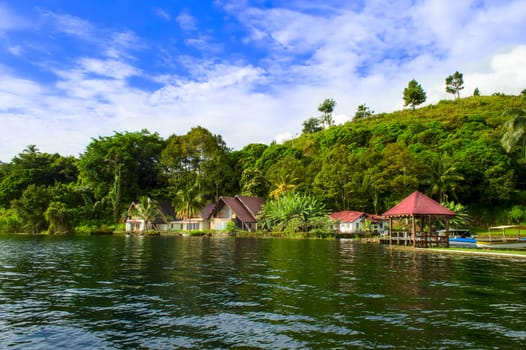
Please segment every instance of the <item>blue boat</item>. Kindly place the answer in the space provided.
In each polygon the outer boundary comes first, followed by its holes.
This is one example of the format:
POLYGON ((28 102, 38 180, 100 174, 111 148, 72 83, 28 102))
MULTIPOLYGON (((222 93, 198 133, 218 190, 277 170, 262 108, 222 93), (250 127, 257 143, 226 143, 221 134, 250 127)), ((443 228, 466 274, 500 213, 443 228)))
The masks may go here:
POLYGON ((475 238, 469 237, 465 238, 461 237, 449 237, 449 243, 450 247, 460 247, 473 248, 477 248, 477 242, 475 238))
MULTIPOLYGON (((471 236, 471 233, 469 229, 456 229, 452 228, 448 230, 449 238, 449 247, 477 248, 477 240, 471 236)), ((441 235, 446 235, 446 230, 440 230, 437 232, 441 235)))

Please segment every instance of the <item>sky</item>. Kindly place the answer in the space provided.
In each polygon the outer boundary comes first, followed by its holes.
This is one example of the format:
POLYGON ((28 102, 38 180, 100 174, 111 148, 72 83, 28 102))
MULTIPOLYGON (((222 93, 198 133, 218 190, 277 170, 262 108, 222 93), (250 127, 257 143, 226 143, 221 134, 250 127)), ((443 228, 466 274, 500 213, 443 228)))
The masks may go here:
POLYGON ((483 96, 498 92, 517 95, 526 87, 526 1, 520 0, 180 0, 99 0, 81 1, 59 0, 0 0, 0 161, 8 162, 29 145, 35 145, 42 152, 79 156, 94 138, 110 136, 116 132, 148 130, 166 138, 173 134, 184 135, 193 127, 201 126, 221 136, 231 149, 239 149, 251 143, 281 142, 301 134, 304 120, 321 115, 317 108, 327 97, 335 100, 334 118, 337 124, 351 120, 359 105, 364 104, 377 113, 403 109, 403 90, 411 79, 416 79, 427 93, 426 105, 454 97, 445 93, 445 78, 456 71, 463 72, 465 87, 460 96, 470 96, 477 87, 483 96))

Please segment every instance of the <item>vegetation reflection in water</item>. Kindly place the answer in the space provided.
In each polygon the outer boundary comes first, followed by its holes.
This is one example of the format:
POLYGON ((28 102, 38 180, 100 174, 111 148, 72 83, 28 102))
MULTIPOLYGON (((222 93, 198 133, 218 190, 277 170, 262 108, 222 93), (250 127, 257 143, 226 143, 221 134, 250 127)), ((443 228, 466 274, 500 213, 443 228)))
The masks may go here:
POLYGON ((389 250, 377 245, 334 240, 224 239, 161 237, 56 237, 5 236, 0 239, 0 343, 7 348, 142 348, 349 348, 518 348, 526 342, 526 300, 526 278, 523 273, 526 261, 509 259, 389 250))

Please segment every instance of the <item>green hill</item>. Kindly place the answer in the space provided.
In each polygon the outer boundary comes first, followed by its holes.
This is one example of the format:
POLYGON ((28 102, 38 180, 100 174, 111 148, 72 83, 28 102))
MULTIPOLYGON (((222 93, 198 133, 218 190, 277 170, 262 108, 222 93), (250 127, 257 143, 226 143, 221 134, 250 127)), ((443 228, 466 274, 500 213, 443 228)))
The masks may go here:
POLYGON ((355 209, 381 213, 414 190, 420 190, 440 201, 452 201, 466 205, 481 224, 508 219, 504 216, 510 206, 526 205, 525 182, 526 169, 521 150, 518 146, 508 155, 501 146, 504 123, 509 120, 522 108, 523 97, 498 94, 493 96, 476 96, 454 100, 447 100, 415 110, 410 109, 374 115, 315 133, 302 135, 283 146, 271 145, 265 152, 285 147, 293 149, 285 152, 282 158, 297 158, 305 168, 300 172, 285 166, 282 172, 300 175, 302 184, 334 210, 355 209))

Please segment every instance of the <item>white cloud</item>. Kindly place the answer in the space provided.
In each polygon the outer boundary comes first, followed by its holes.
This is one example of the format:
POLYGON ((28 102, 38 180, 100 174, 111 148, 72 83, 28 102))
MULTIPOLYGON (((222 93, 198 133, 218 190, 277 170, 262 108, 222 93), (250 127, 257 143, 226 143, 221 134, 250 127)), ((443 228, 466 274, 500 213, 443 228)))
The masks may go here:
MULTIPOLYGON (((177 17, 177 24, 192 36, 186 36, 186 44, 207 53, 204 60, 165 46, 154 54, 163 58, 161 65, 167 69, 150 73, 132 53, 144 49, 152 50, 155 45, 127 30, 110 33, 79 18, 47 12, 47 18, 58 24, 65 23, 64 32, 92 43, 103 50, 75 58, 76 64, 53 69, 58 80, 53 84, 39 83, 0 66, 3 79, 0 89, 0 116, 5 136, 0 141, 0 160, 7 161, 29 144, 35 144, 43 151, 77 155, 84 150, 91 138, 111 134, 115 131, 148 129, 165 137, 173 133, 184 134, 193 126, 200 125, 223 137, 229 147, 238 148, 253 142, 283 141, 301 133, 303 120, 319 115, 318 106, 325 98, 333 98, 337 103, 333 117, 338 124, 347 121, 361 103, 378 112, 387 112, 402 108, 402 91, 413 77, 422 84, 428 95, 428 104, 450 97, 445 93, 445 77, 457 70, 464 73, 465 88, 462 95, 470 95, 476 86, 485 94, 496 92, 516 94, 526 87, 526 42, 522 36, 526 29, 526 1, 458 1, 454 2, 420 1, 414 7, 411 1, 368 1, 361 7, 342 0, 327 0, 322 2, 281 1, 283 8, 266 9, 246 7, 246 1, 229 1, 224 9, 246 27, 247 37, 239 38, 240 43, 259 50, 258 60, 252 61, 247 56, 220 56, 223 43, 218 44, 210 33, 195 33, 197 20, 185 11, 177 17), (161 88, 141 88, 130 83, 134 78, 149 79, 161 88)), ((16 52, 18 43, 7 45, 16 52)))
POLYGON ((42 14, 43 18, 47 19, 54 27, 56 31, 64 33, 71 36, 80 38, 86 40, 92 40, 95 29, 91 24, 91 23, 78 17, 67 14, 63 14, 57 13, 50 11, 44 11, 42 14))
POLYGON ((183 31, 192 31, 196 29, 196 19, 188 13, 186 12, 182 12, 176 17, 176 21, 183 31))
POLYGON ((12 46, 8 47, 8 52, 15 56, 19 56, 23 51, 21 47, 18 45, 14 45, 16 46, 12 46))
POLYGON ((171 20, 171 16, 169 12, 166 11, 159 7, 155 7, 153 10, 156 15, 164 20, 169 21, 171 20))

